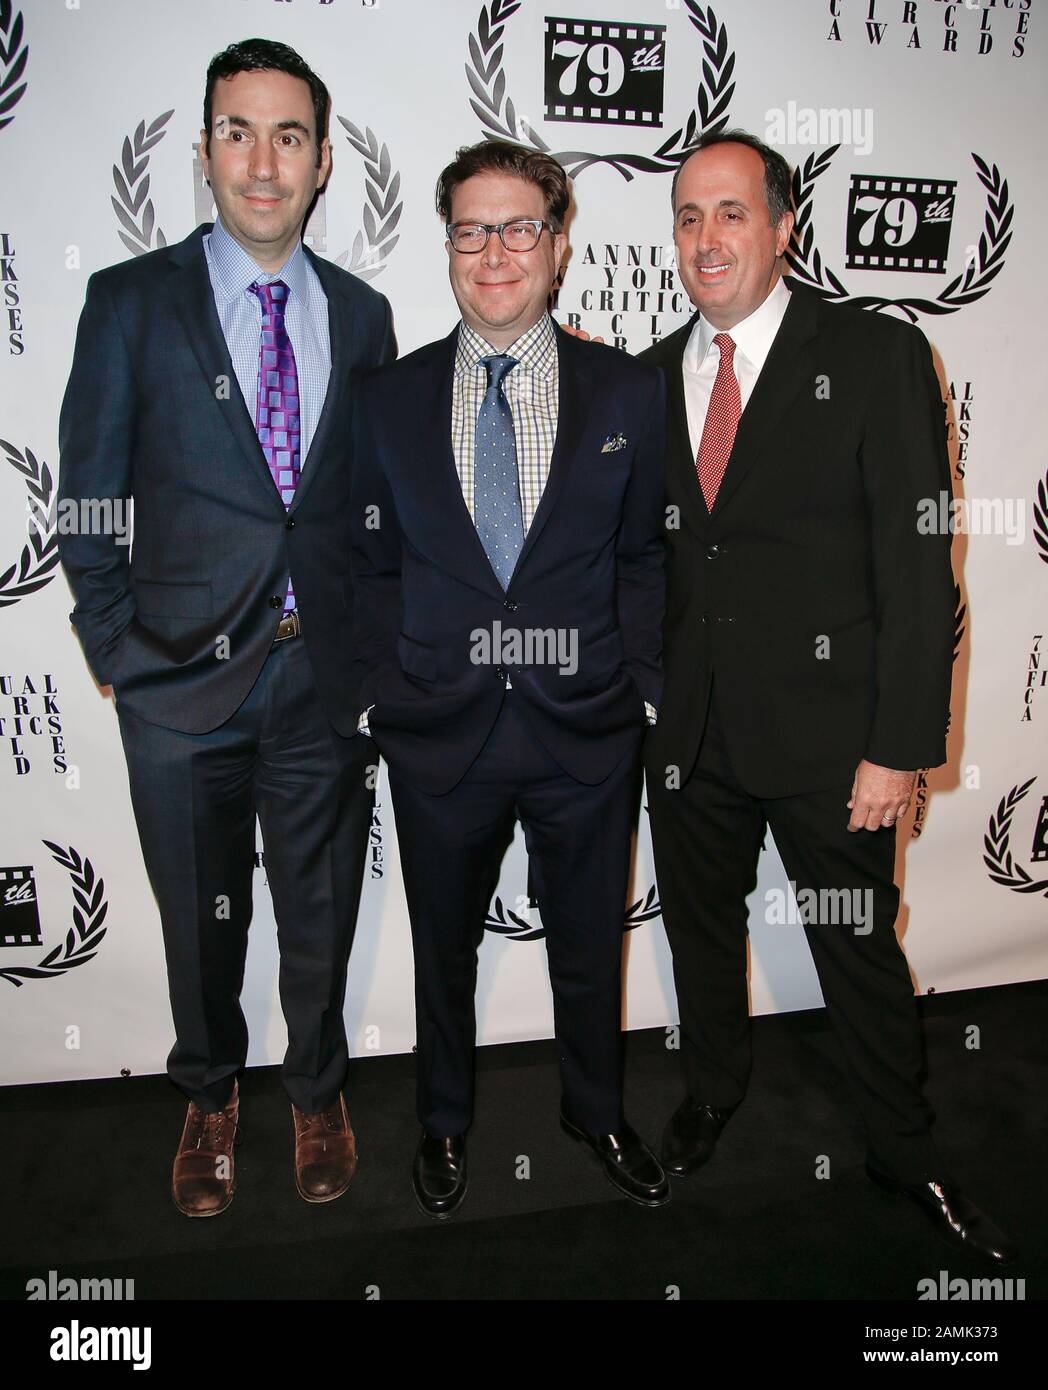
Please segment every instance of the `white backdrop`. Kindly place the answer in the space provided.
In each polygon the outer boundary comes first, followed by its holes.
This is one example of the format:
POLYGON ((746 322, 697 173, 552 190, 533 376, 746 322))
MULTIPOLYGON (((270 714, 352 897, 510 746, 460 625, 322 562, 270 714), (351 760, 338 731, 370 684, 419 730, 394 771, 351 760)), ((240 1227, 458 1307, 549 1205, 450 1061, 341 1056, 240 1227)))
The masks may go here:
MULTIPOLYGON (((456 147, 502 130, 553 149, 576 177, 572 252, 557 310, 634 352, 680 325, 689 310, 673 271, 668 192, 674 155, 701 129, 725 118, 768 138, 801 168, 802 235, 796 273, 842 299, 891 301, 871 310, 914 316, 931 339, 941 374, 957 496, 967 501, 970 533, 957 535, 958 641, 949 765, 922 780, 916 817, 899 838, 904 907, 899 925, 918 991, 945 990, 1040 977, 1048 965, 1048 699, 1043 652, 1048 650, 1048 483, 1040 432, 1045 394, 1043 236, 1048 220, 1042 132, 1048 120, 1048 34, 1043 0, 945 4, 935 0, 555 0, 116 0, 17 0, 0 44, 0 630, 0 1082, 161 1072, 171 1039, 160 924, 138 850, 114 708, 94 684, 68 622, 71 600, 46 516, 57 471, 57 419, 86 281, 93 269, 182 238, 212 210, 195 158, 207 61, 230 41, 259 34, 293 44, 331 87, 334 175, 306 233, 317 251, 359 268, 392 300, 402 352, 448 332, 456 317, 432 195, 436 176, 456 147), (850 182, 857 175, 888 180, 874 214, 848 219, 850 182), (546 22, 567 16, 551 78, 543 91, 546 22), (46 514, 42 531, 26 514, 33 492, 46 514), (558 102, 582 119, 554 120, 558 102)), ((391 807, 382 785, 350 977, 346 1015, 353 1053, 408 1051, 414 1042, 410 946, 391 807)), ((480 963, 478 1034, 485 1043, 551 1035, 552 1014, 539 915, 528 907, 520 836, 508 856, 480 963)), ((770 840, 751 905, 753 1012, 806 1008, 822 1002, 800 926, 768 921, 767 896, 786 881, 770 840)), ((671 1025, 677 1013, 643 813, 627 942, 627 1026, 671 1025)), ((272 912, 260 865, 245 990, 253 1063, 279 1061, 284 1046, 272 912)))

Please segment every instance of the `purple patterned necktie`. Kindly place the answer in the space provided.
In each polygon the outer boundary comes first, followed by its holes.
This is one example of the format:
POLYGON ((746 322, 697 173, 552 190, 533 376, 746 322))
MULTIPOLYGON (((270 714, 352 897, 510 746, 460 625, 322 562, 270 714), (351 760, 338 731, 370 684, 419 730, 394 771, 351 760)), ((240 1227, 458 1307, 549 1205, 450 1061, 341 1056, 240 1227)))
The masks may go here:
MULTIPOLYGON (((274 481, 287 509, 291 504, 300 474, 300 421, 297 367, 292 346, 285 329, 285 311, 288 288, 284 282, 275 280, 264 284, 254 283, 247 288, 260 299, 262 310, 262 322, 257 392, 256 431, 274 481)), ((285 614, 295 607, 295 598, 290 582, 284 606, 285 614)))

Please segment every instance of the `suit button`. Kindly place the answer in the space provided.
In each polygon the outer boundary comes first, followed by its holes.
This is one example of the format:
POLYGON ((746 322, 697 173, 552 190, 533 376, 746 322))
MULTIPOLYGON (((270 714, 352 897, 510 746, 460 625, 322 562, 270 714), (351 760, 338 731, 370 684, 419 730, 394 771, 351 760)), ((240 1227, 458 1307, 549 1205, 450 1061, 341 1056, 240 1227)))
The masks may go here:
POLYGON ((716 543, 707 548, 706 553, 706 559, 713 560, 719 558, 722 553, 721 548, 716 543))
POLYGON ((274 609, 283 608, 285 600, 281 597, 275 595, 269 598, 269 606, 274 609))
POLYGON ((504 607, 507 611, 516 612, 518 608, 518 604, 515 602, 508 599, 504 601, 504 607))
POLYGON ((706 624, 710 622, 710 615, 705 612, 701 616, 701 623, 706 624))
POLYGON ((286 529, 289 530, 294 529, 296 523, 294 518, 289 516, 286 520, 286 529))

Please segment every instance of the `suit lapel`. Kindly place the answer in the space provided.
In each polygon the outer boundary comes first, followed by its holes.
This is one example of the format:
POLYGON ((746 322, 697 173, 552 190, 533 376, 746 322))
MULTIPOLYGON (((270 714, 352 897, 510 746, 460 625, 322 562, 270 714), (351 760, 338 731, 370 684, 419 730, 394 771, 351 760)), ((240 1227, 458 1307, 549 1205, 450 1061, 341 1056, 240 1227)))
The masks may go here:
POLYGON ((683 375, 683 357, 693 328, 699 316, 696 312, 691 320, 667 340, 664 355, 660 358, 667 384, 667 415, 668 491, 671 498, 681 497, 693 527, 701 532, 705 531, 710 518, 699 484, 695 459, 691 449, 683 375))
POLYGON ((202 244, 203 234, 209 229, 205 224, 171 250, 172 271, 167 281, 167 287, 193 352, 203 372, 210 394, 251 470, 278 506, 283 505, 259 442, 252 419, 242 397, 221 326, 202 244), (220 400, 215 395, 217 379, 224 376, 229 386, 228 399, 220 400))
POLYGON ((558 352, 558 420, 548 477, 536 512, 524 541, 511 581, 516 577, 545 527, 562 489, 586 421, 590 397, 583 354, 577 341, 565 333, 554 323, 558 352))
POLYGON ((733 448, 709 518, 718 518, 773 436, 784 413, 800 390, 811 381, 812 361, 809 343, 817 331, 815 304, 808 295, 791 290, 790 302, 740 420, 733 448))
POLYGON ((338 405, 349 379, 349 365, 353 357, 353 342, 356 330, 356 321, 342 273, 304 246, 305 254, 320 280, 327 299, 331 363, 327 389, 323 406, 306 458, 302 462, 301 474, 289 512, 293 513, 299 508, 324 457, 338 405))

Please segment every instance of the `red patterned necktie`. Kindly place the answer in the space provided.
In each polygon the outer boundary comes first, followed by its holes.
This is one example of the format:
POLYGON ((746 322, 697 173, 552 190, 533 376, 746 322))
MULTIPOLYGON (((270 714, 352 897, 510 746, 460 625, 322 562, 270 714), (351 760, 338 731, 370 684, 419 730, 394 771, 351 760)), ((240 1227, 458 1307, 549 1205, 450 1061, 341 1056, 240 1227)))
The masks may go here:
MULTIPOLYGON (((264 284, 254 283, 247 288, 261 301, 262 325, 257 386, 256 431, 273 478, 286 508, 291 505, 300 474, 300 413, 297 368, 292 346, 285 327, 285 311, 288 288, 283 281, 275 280, 264 284)), ((284 608, 285 614, 295 608, 295 596, 289 582, 284 608)))
POLYGON ((720 359, 703 429, 697 461, 697 473, 707 508, 711 513, 731 453, 741 414, 741 401, 739 385, 733 369, 733 359, 736 343, 727 333, 718 333, 713 340, 720 350, 720 359))

